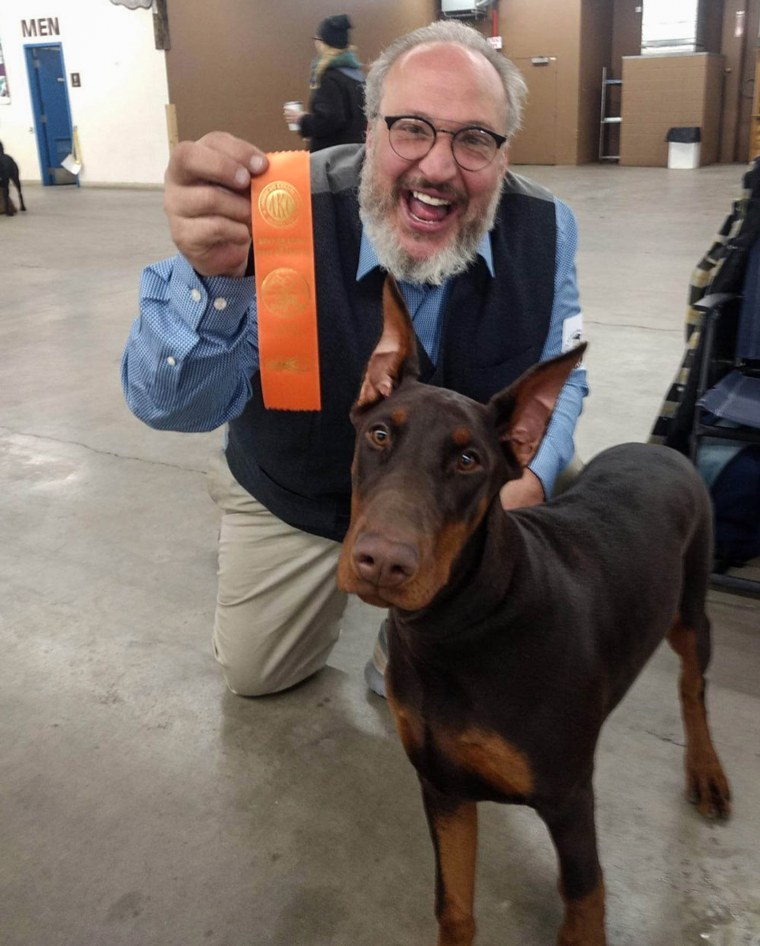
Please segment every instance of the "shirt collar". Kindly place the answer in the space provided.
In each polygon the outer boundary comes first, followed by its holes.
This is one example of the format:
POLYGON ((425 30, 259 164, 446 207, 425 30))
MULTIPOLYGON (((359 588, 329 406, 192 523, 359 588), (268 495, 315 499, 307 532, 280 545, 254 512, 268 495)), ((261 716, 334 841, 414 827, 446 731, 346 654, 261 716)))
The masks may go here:
MULTIPOLYGON (((362 233, 359 258, 356 276, 357 282, 374 269, 380 266, 375 249, 364 227, 362 233)), ((477 254, 482 258, 488 269, 491 276, 494 277, 492 249, 489 233, 484 233, 477 248, 477 254)))

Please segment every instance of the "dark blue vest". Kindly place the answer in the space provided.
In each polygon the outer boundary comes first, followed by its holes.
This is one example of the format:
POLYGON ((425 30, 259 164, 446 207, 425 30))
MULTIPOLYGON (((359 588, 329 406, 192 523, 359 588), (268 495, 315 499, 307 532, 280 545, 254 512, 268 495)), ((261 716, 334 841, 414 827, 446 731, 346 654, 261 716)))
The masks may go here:
MULTIPOLYGON (((361 236, 356 190, 364 147, 342 146, 315 153, 311 158, 322 407, 320 412, 275 411, 264 409, 258 372, 252 379, 253 393, 242 415, 230 422, 227 458, 231 471, 240 484, 282 520, 302 530, 340 541, 347 530, 350 513, 350 468, 355 435, 348 414, 358 392, 366 362, 381 333, 383 272, 375 270, 357 283, 356 276, 361 236)), ((480 258, 455 281, 445 310, 439 363, 434 367, 423 353, 422 380, 444 386, 484 402, 539 360, 549 329, 554 296, 556 225, 554 200, 547 191, 510 173, 491 236, 495 278, 480 258)))

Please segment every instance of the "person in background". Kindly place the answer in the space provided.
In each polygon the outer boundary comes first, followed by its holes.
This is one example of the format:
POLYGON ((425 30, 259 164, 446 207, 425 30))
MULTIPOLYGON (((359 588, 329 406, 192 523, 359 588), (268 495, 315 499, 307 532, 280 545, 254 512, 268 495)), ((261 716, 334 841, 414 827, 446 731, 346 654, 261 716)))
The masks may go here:
MULTIPOLYGON (((508 170, 508 143, 520 124, 526 86, 518 70, 474 28, 442 20, 399 38, 374 62, 367 79, 367 145, 342 145, 310 156, 322 410, 316 411, 267 410, 261 393, 249 182, 268 168, 268 157, 254 145, 219 131, 174 147, 166 176, 165 208, 178 255, 147 267, 142 278, 140 308, 122 357, 122 383, 127 403, 135 415, 154 428, 196 432, 228 425, 226 447, 212 461, 207 487, 222 513, 219 541, 218 590, 213 646, 230 691, 253 697, 289 688, 323 668, 338 637, 347 598, 334 581, 340 547, 349 523, 354 432, 349 416, 368 360, 382 329, 382 290, 387 273, 394 275, 411 315, 419 343, 422 381, 444 386, 484 402, 534 364, 574 347, 582 328, 575 267, 577 232, 573 211, 544 188, 508 170)), ((574 455, 573 435, 587 389, 584 366, 577 366, 563 388, 539 451, 522 477, 503 486, 500 499, 506 509, 543 502, 574 455)), ((364 674, 371 689, 382 694, 386 654, 382 630, 364 674)))
POLYGON ((366 122, 363 109, 365 77, 354 47, 349 44, 349 30, 353 27, 346 14, 329 16, 319 23, 314 40, 317 54, 311 65, 309 111, 302 111, 286 105, 283 116, 289 125, 297 125, 299 134, 310 142, 310 151, 314 152, 339 144, 360 143, 364 141, 366 122))

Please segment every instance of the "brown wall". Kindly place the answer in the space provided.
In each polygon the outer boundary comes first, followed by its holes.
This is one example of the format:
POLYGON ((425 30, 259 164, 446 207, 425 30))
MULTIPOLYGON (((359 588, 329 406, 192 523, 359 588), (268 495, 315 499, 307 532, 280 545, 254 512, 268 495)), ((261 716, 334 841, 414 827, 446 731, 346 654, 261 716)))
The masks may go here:
POLYGON ((672 127, 699 127, 701 131, 700 165, 714 163, 718 156, 722 78, 724 57, 718 54, 699 53, 691 55, 625 57, 623 61, 623 100, 620 161, 621 165, 648 166, 667 166, 668 153, 667 132, 672 127))
POLYGON ((272 150, 303 148, 303 139, 288 130, 282 116, 282 103, 290 99, 308 101, 308 71, 315 50, 312 38, 320 20, 337 12, 347 12, 355 25, 351 37, 364 64, 372 60, 395 36, 436 19, 436 0, 405 0, 396 3, 373 0, 352 0, 335 5, 334 0, 315 0, 307 5, 301 0, 221 0, 168 0, 171 49, 166 55, 170 98, 176 109, 179 138, 194 139, 219 128, 272 150))
MULTIPOLYGON (((288 99, 308 100, 307 75, 314 51, 312 37, 318 21, 334 12, 347 12, 356 24, 352 36, 362 61, 368 65, 394 37, 438 17, 439 0, 346 0, 337 8, 332 0, 316 0, 307 6, 300 0, 215 0, 168 0, 171 47, 166 56, 170 96, 175 107, 180 138, 196 138, 213 129, 222 129, 253 141, 268 150, 304 147, 301 138, 287 130, 282 117, 282 103, 288 99)), ((598 160, 602 66, 608 66, 610 77, 622 78, 622 57, 639 54, 641 30, 640 0, 504 0, 498 6, 498 30, 503 39, 505 53, 523 70, 530 89, 525 125, 512 147, 512 163, 579 164, 598 160), (545 57, 545 65, 533 65, 535 57, 545 57)), ((755 43, 760 15, 760 0, 702 0, 707 6, 706 36, 713 52, 722 32, 722 49, 731 70, 723 80, 724 111, 720 159, 745 161, 749 131, 755 43), (746 6, 745 40, 732 45, 733 11, 746 6)), ((490 17, 475 23, 488 36, 492 26, 490 17)), ((625 126, 606 126, 612 135, 625 126)), ((607 114, 618 114, 618 100, 607 114)), ((607 153, 621 153, 613 142, 607 153)), ((620 88, 608 90, 619 96, 620 88)))
POLYGON ((736 17, 738 13, 743 15, 746 20, 745 0, 726 0, 724 8, 723 23, 723 37, 722 51, 726 57, 726 72, 724 82, 724 110, 722 122, 721 149, 721 159, 728 162, 736 160, 740 112, 740 98, 742 87, 742 76, 745 53, 745 38, 735 36, 736 17))
POLYGON ((612 17, 613 13, 609 0, 583 0, 580 45, 580 82, 578 106, 578 141, 577 164, 594 162, 598 159, 599 143, 602 68, 609 65, 611 53, 612 17))
POLYGON ((531 93, 526 110, 524 128, 512 147, 512 159, 514 163, 576 164, 578 149, 578 99, 580 66, 581 0, 509 0, 500 7, 500 28, 504 43, 504 51, 522 70, 531 93), (550 61, 545 65, 533 65, 531 59, 545 58, 550 61))
MULTIPOLYGON (((196 138, 213 129, 222 129, 257 143, 268 150, 304 147, 301 139, 287 130, 282 118, 282 103, 289 99, 308 100, 307 71, 314 52, 312 38, 317 22, 338 10, 349 14, 356 25, 351 35, 363 62, 368 63, 396 36, 438 17, 438 0, 386 0, 347 0, 337 8, 332 0, 314 0, 305 16, 303 0, 220 0, 212 6, 205 0, 169 0, 171 50, 166 54, 170 97, 176 109, 179 138, 196 138)), ((521 137, 527 142, 529 132, 539 139, 549 157, 544 163, 531 152, 521 159, 523 163, 577 164, 596 159, 600 79, 611 27, 610 0, 511 0, 500 5, 498 28, 504 40, 504 53, 517 61, 531 84, 531 56, 549 56, 554 70, 548 104, 539 92, 528 106, 529 125, 521 137)), ((489 17, 474 24, 487 35, 492 31, 489 17)))
POLYGON ((509 0, 499 20, 506 53, 523 71, 530 90, 523 129, 512 147, 512 163, 573 165, 596 161, 598 153, 599 124, 602 68, 609 60, 612 11, 610 0, 566 0, 562 4, 552 0, 509 0), (535 59, 549 59, 547 63, 533 64, 535 59))
POLYGON ((611 44, 610 78, 622 79, 622 57, 627 56, 638 56, 641 51, 642 25, 642 2, 634 3, 629 0, 613 0, 613 22, 611 44))
POLYGON ((744 162, 755 156, 750 153, 750 129, 755 81, 756 47, 758 43, 758 33, 760 29, 760 0, 747 0, 745 18, 744 52, 740 69, 740 79, 738 91, 738 113, 734 157, 724 159, 744 162))
POLYGON ((702 0, 699 7, 698 24, 698 39, 701 43, 701 51, 721 53, 722 24, 724 0, 702 0))

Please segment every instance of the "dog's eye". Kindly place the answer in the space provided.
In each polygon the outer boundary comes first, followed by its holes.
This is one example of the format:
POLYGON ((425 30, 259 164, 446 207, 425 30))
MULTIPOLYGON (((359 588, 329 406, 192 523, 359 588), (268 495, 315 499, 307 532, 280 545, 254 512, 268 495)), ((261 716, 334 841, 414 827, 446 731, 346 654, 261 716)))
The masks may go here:
POLYGON ((463 451, 457 458, 457 469, 462 472, 472 472, 475 470, 480 468, 480 461, 478 455, 473 451, 469 450, 467 451, 463 451))
POLYGON ((390 434, 388 430, 384 425, 379 424, 369 428, 367 435, 368 438, 372 444, 378 447, 383 447, 387 446, 390 440, 390 434))

